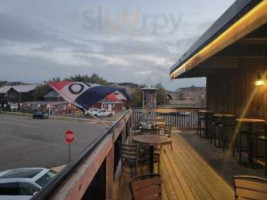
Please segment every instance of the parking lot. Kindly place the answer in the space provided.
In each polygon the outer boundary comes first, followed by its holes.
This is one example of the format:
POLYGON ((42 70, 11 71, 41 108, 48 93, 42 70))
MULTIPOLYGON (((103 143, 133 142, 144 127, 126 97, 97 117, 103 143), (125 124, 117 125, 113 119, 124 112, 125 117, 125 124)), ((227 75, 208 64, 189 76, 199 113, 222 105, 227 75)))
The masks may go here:
POLYGON ((19 116, 4 114, 0 114, 0 170, 21 167, 53 167, 63 165, 68 162, 68 146, 63 139, 63 134, 66 130, 70 129, 75 132, 76 139, 72 147, 72 159, 95 138, 104 133, 106 128, 103 125, 86 121, 69 120, 49 119, 43 120, 33 119, 28 116, 19 116))

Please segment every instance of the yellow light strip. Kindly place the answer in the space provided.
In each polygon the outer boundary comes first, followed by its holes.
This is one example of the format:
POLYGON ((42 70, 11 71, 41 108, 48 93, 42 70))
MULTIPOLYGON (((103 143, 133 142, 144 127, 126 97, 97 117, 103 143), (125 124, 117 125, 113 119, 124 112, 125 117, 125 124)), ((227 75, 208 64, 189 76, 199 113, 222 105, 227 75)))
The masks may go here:
POLYGON ((210 43, 177 69, 170 74, 171 79, 176 78, 183 73, 193 68, 210 57, 214 55, 226 47, 232 44, 248 34, 267 22, 267 0, 265 0, 259 4, 230 27, 210 43))

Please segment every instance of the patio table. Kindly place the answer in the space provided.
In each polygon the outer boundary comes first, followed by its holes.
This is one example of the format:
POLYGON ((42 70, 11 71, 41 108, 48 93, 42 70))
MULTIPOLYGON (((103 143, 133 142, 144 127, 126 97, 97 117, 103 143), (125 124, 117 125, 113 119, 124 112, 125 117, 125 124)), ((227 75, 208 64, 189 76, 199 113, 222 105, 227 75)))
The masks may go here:
POLYGON ((236 121, 240 123, 247 123, 248 125, 247 143, 248 147, 248 160, 249 164, 251 164, 254 168, 253 154, 254 150, 253 148, 253 144, 251 139, 253 132, 252 134, 253 130, 253 124, 258 123, 265 123, 265 120, 261 119, 247 118, 237 118, 236 121))
POLYGON ((216 113, 212 116, 219 117, 233 117, 236 115, 229 113, 216 113))
POLYGON ((133 136, 133 141, 139 143, 144 144, 150 146, 150 173, 153 173, 154 169, 154 147, 156 146, 160 146, 170 144, 172 143, 172 139, 164 136, 154 135, 135 135, 137 136, 133 136))

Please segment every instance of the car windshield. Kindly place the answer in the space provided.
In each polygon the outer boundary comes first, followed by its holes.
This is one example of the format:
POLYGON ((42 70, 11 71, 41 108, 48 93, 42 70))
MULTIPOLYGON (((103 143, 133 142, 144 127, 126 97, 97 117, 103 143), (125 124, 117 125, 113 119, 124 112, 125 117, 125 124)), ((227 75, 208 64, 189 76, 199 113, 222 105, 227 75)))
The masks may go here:
POLYGON ((51 170, 49 171, 36 181, 36 183, 42 187, 43 187, 49 183, 56 175, 56 172, 55 172, 51 170))

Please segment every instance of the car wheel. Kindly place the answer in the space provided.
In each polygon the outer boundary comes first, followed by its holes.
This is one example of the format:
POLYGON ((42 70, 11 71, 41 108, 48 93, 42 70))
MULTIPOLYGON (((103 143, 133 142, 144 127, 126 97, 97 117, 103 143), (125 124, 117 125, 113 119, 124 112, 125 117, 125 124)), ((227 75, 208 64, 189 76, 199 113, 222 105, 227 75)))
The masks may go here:
POLYGON ((97 114, 94 114, 95 117, 98 117, 97 114))
POLYGON ((112 117, 113 115, 114 114, 109 114, 109 117, 112 117))

